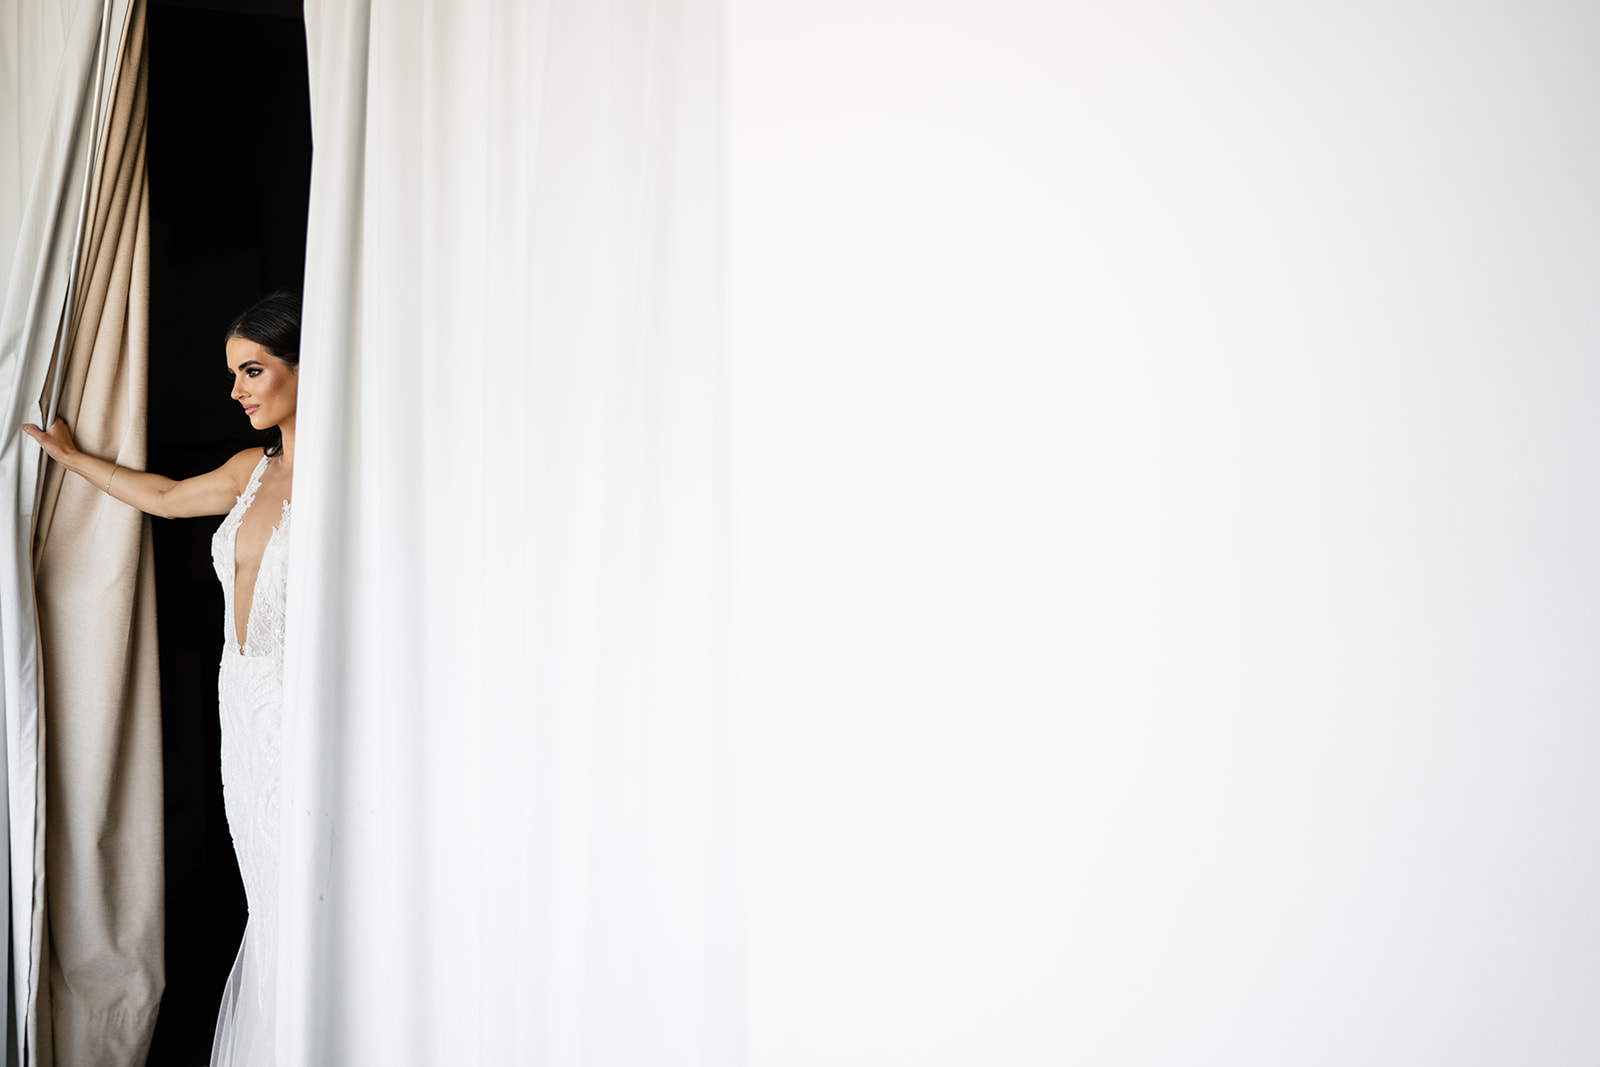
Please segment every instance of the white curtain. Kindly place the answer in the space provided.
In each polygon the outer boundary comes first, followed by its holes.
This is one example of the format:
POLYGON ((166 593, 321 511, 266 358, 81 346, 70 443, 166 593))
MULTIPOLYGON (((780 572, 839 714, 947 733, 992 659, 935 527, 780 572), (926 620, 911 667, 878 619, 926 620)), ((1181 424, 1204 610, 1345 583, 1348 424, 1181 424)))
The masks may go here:
POLYGON ((719 319, 719 25, 714 0, 307 4, 314 143, 291 572, 284 800, 280 1045, 287 1064, 720 1065, 736 1057, 728 692, 725 395, 719 319))
POLYGON ((103 135, 94 118, 105 115, 104 98, 111 92, 111 79, 95 71, 116 64, 128 7, 126 0, 86 3, 69 0, 0 0, 0 279, 0 557, 0 692, 3 696, 11 935, 11 963, 7 980, 19 1019, 26 1019, 40 899, 35 853, 39 772, 39 673, 31 561, 31 530, 39 470, 37 447, 23 437, 18 425, 41 418, 37 405, 58 339, 93 144, 103 135))
POLYGON ((1600 196, 1600 5, 1557 2, 1216 3, 999 0, 979 5, 893 0, 728 0, 728 248, 745 752, 750 1061, 758 1067, 1269 1067, 1587 1065, 1600 1062, 1600 669, 1600 196))

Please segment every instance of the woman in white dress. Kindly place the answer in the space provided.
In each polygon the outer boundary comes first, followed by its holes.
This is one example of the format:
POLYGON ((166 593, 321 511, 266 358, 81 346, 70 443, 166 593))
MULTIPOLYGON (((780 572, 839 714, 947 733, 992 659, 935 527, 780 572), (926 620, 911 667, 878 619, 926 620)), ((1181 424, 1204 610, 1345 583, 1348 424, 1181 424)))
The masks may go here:
POLYGON ((64 421, 57 419, 47 434, 31 424, 23 427, 57 463, 119 500, 154 515, 172 518, 226 514, 212 543, 213 559, 224 593, 224 649, 218 678, 224 803, 246 893, 250 916, 219 1012, 210 1067, 266 1067, 273 1064, 278 799, 283 681, 284 604, 294 448, 300 304, 292 294, 275 293, 246 310, 229 328, 225 349, 233 396, 256 429, 272 433, 267 447, 244 450, 214 471, 181 481, 128 469, 78 451, 64 421))

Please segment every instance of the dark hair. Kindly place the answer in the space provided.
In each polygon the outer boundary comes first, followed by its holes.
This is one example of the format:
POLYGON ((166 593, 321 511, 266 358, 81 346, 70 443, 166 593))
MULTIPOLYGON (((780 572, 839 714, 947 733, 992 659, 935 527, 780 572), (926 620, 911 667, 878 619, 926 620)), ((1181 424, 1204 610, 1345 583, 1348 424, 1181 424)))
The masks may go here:
MULTIPOLYGON (((225 341, 236 337, 253 342, 290 367, 297 367, 300 336, 301 299, 298 295, 286 290, 278 290, 260 299, 236 318, 227 330, 225 341)), ((282 451, 282 431, 275 426, 268 430, 267 456, 273 456, 282 451)))

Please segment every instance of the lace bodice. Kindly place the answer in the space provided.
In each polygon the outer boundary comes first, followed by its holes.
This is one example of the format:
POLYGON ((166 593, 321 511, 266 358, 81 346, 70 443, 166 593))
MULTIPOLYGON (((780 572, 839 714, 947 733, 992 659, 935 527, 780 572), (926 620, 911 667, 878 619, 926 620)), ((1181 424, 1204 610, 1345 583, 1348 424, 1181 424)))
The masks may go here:
POLYGON ((241 648, 236 630, 235 594, 236 576, 235 547, 238 529, 257 492, 269 457, 263 456, 254 469, 246 487, 213 536, 212 545, 213 563, 224 593, 224 632, 227 649, 248 657, 271 656, 279 660, 280 678, 283 651, 290 500, 284 500, 280 520, 274 528, 264 549, 251 602, 244 647, 241 648))

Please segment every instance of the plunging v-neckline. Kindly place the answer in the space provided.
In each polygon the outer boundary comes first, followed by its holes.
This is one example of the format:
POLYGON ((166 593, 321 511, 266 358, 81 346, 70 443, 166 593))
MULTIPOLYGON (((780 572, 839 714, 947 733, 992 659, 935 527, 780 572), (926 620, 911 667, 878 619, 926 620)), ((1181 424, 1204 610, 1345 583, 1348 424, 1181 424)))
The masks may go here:
POLYGON ((274 542, 286 525, 290 510, 292 497, 282 498, 279 520, 270 527, 256 563, 256 573, 250 585, 248 602, 240 602, 241 591, 238 537, 245 521, 255 504, 270 457, 263 456, 254 469, 246 488, 244 507, 239 513, 230 536, 233 576, 229 623, 234 651, 242 656, 249 645, 252 618, 256 613, 258 595, 267 557, 274 542), (240 624, 241 606, 244 614, 242 630, 240 624))
POLYGON ((255 578, 250 582, 249 601, 241 604, 240 593, 238 547, 238 534, 255 500, 241 513, 239 527, 234 530, 234 604, 232 623, 235 648, 242 654, 248 642, 251 615, 254 610, 266 555, 283 524, 283 519, 289 510, 290 498, 282 500, 282 512, 278 522, 271 527, 262 548, 261 557, 257 560, 255 578), (244 632, 240 632, 239 619, 241 606, 244 614, 244 632))

